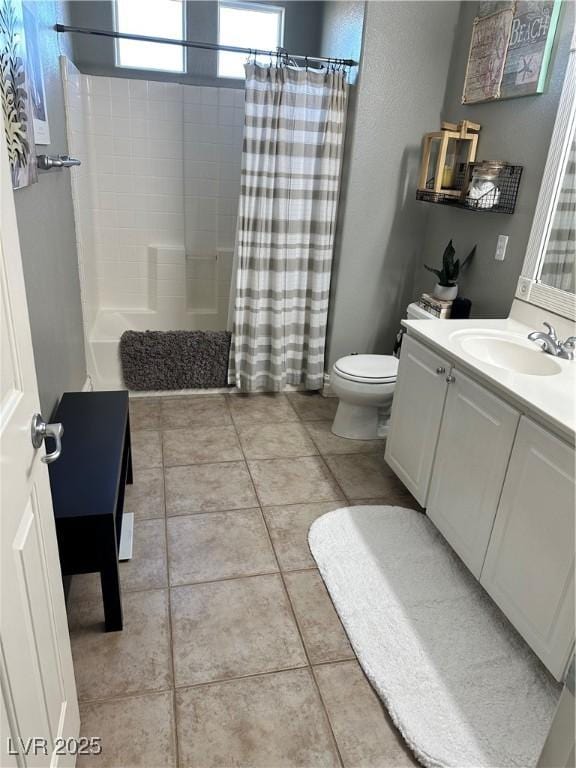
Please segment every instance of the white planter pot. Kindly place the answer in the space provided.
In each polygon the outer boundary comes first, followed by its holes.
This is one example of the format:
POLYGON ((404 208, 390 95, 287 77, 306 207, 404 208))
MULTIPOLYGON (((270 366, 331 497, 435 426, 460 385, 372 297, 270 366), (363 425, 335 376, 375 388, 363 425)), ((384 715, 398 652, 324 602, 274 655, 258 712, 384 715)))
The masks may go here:
POLYGON ((457 297, 458 291, 458 285, 450 286, 443 286, 438 283, 434 286, 433 295, 437 298, 441 300, 449 301, 453 300, 457 297))

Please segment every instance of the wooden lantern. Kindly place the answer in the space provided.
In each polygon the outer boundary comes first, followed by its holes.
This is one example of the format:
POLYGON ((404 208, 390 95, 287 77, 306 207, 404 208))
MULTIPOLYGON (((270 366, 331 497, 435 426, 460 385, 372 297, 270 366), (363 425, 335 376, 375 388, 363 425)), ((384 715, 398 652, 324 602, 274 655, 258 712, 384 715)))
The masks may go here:
POLYGON ((457 124, 446 122, 442 122, 440 131, 426 134, 423 141, 423 152, 418 187, 419 191, 458 197, 462 196, 463 190, 454 188, 456 166, 457 162, 468 163, 474 162, 476 155, 478 140, 478 133, 482 127, 478 124, 464 119, 457 124), (439 142, 434 173, 430 173, 430 164, 432 152, 433 142, 439 142), (447 164, 447 158, 452 158, 452 164, 447 164), (432 182, 433 186, 428 186, 429 178, 432 182), (449 144, 454 141, 454 145, 449 144))

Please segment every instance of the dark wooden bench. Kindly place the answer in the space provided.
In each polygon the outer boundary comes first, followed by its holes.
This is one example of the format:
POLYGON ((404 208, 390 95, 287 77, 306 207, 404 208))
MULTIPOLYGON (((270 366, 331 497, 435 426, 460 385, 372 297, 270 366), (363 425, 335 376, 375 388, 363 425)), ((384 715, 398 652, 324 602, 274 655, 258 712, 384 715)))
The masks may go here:
POLYGON ((125 483, 133 483, 128 403, 128 392, 103 392, 65 393, 51 421, 63 424, 62 453, 60 458, 49 466, 50 478, 61 566, 64 577, 83 573, 100 572, 106 631, 121 630, 123 625, 121 597, 118 568, 118 551, 121 536, 125 483))

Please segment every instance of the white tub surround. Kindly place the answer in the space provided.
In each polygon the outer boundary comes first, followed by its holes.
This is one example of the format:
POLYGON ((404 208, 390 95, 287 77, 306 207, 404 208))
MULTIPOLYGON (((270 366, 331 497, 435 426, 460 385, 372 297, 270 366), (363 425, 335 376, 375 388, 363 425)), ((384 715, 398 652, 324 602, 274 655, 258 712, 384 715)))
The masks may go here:
POLYGON ((462 344, 465 331, 485 331, 489 335, 505 337, 511 335, 520 344, 540 355, 537 344, 527 340, 527 334, 535 330, 545 330, 541 323, 546 320, 553 324, 562 339, 575 334, 574 324, 543 310, 539 310, 516 300, 513 305, 510 317, 505 319, 440 320, 433 323, 417 320, 403 320, 402 324, 407 330, 409 335, 421 341, 463 370, 468 371, 476 378, 517 406, 520 410, 551 429, 574 444, 576 432, 576 406, 575 402, 576 380, 576 362, 545 355, 549 364, 558 367, 559 373, 552 375, 536 375, 517 372, 485 362, 466 352, 462 344))
POLYGON ((122 387, 117 343, 124 330, 219 330, 227 328, 239 188, 243 124, 243 90, 82 75, 65 57, 61 57, 70 154, 81 158, 82 166, 71 170, 79 259, 88 369, 96 389, 122 387))

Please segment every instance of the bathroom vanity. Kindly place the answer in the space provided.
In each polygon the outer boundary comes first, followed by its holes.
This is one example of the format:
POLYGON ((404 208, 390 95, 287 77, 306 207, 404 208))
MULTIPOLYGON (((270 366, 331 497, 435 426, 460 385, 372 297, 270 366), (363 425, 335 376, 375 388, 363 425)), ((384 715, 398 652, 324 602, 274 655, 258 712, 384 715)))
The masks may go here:
POLYGON ((504 320, 403 321, 406 328, 386 449, 385 460, 427 512, 430 519, 558 681, 562 679, 574 647, 574 463, 576 361, 562 360, 543 353, 525 337, 535 328, 511 318, 504 320))

